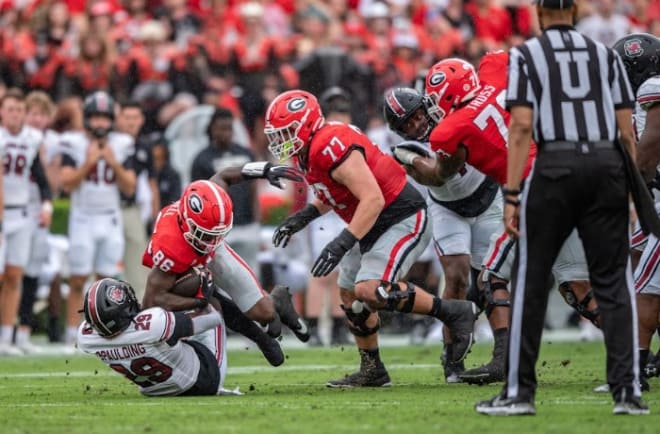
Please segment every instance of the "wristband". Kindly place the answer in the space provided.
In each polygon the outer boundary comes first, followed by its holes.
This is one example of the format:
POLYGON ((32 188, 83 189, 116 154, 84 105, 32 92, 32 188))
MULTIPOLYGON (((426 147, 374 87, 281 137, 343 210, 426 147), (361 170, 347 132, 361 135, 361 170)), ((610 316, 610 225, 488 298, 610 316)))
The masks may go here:
POLYGON ((514 199, 507 197, 504 200, 506 204, 509 204, 517 207, 520 206, 520 200, 514 199))
POLYGON ((346 251, 350 250, 359 240, 345 227, 341 232, 336 239, 337 239, 340 245, 346 249, 346 251))
POLYGON ((313 204, 309 203, 300 211, 299 212, 301 216, 304 216, 306 221, 309 222, 321 216, 319 209, 315 206, 313 204))
POLYGON ((520 189, 511 189, 504 187, 503 186, 502 191, 503 195, 507 196, 511 195, 515 195, 516 196, 521 194, 521 193, 520 189))

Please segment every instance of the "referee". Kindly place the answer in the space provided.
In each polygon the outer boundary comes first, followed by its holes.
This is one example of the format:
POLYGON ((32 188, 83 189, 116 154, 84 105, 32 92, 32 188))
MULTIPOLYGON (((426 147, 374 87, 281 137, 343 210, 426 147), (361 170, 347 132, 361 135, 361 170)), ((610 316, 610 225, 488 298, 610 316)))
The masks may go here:
POLYGON ((534 401, 537 384, 535 370, 547 306, 551 267, 564 241, 576 226, 584 245, 592 284, 600 309, 607 353, 607 379, 615 402, 613 414, 648 414, 648 407, 642 401, 638 378, 639 372, 634 291, 629 284, 628 250, 629 190, 624 160, 619 143, 632 152, 634 143, 631 117, 634 99, 621 59, 614 51, 581 35, 572 26, 577 13, 574 0, 539 0, 536 7, 543 34, 511 49, 506 105, 511 114, 509 130, 507 182, 503 190, 505 198, 504 221, 507 232, 519 238, 517 268, 514 272, 511 319, 506 378, 502 392, 491 400, 479 402, 475 409, 480 413, 492 415, 532 415, 536 413, 534 401), (519 188, 532 137, 539 147, 536 162, 521 194, 519 188))

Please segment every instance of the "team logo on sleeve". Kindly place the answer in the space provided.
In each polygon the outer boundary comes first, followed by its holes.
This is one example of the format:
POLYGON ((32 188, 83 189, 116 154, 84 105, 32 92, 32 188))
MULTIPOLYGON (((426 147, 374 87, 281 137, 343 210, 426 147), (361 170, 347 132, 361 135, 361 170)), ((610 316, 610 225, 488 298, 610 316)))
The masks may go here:
POLYGON ((198 214, 202 212, 203 208, 203 203, 200 197, 196 194, 193 194, 189 197, 188 202, 189 208, 194 212, 198 214))
POLYGON ((304 107, 306 103, 305 99, 301 98, 294 98, 287 104, 287 107, 291 112, 295 112, 300 110, 304 107))
POLYGON ((629 57, 637 57, 641 56, 644 52, 642 45, 641 39, 632 39, 625 42, 623 47, 625 54, 629 57))
POLYGON ((429 78, 429 84, 432 86, 436 86, 440 84, 445 81, 447 75, 443 72, 438 72, 434 74, 429 78))
POLYGON ((108 287, 106 291, 107 297, 109 300, 119 305, 123 303, 125 299, 126 295, 124 291, 118 287, 114 285, 108 287))

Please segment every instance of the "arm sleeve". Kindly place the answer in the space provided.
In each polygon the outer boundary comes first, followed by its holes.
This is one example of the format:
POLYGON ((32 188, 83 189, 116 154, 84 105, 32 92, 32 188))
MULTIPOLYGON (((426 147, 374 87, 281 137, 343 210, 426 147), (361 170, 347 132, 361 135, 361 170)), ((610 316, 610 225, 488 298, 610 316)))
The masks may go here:
POLYGON ((192 319, 190 318, 182 312, 174 312, 172 313, 168 312, 168 314, 174 316, 174 328, 171 335, 167 340, 166 343, 171 346, 175 345, 181 338, 192 336, 194 333, 194 328, 192 319))
POLYGON ((52 194, 40 157, 38 153, 33 161, 31 168, 31 174, 37 185, 39 189, 40 195, 42 201, 51 200, 52 198, 52 194))

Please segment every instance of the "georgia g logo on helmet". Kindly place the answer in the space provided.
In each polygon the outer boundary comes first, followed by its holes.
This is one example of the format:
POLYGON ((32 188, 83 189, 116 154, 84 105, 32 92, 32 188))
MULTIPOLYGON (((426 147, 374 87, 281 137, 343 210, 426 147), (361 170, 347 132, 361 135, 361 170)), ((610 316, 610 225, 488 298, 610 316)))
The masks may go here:
POLYGON ((292 112, 295 112, 300 110, 304 108, 306 104, 306 102, 304 98, 293 98, 287 105, 288 110, 292 112))
POLYGON ((446 78, 446 76, 444 72, 440 72, 433 74, 429 79, 429 84, 432 86, 436 86, 442 83, 446 78))
POLYGON ((203 203, 200 197, 196 194, 193 194, 189 197, 188 202, 189 208, 194 212, 198 214, 202 212, 203 208, 203 203))
POLYGON ((118 287, 114 285, 110 285, 106 290, 107 299, 119 305, 123 303, 125 299, 125 292, 118 287))
POLYGON ((629 57, 639 57, 643 55, 644 51, 642 45, 642 41, 639 39, 632 39, 625 42, 624 46, 624 50, 625 54, 629 57))

